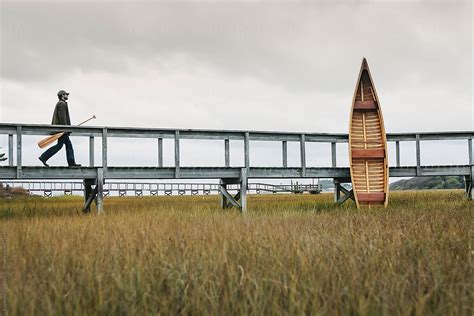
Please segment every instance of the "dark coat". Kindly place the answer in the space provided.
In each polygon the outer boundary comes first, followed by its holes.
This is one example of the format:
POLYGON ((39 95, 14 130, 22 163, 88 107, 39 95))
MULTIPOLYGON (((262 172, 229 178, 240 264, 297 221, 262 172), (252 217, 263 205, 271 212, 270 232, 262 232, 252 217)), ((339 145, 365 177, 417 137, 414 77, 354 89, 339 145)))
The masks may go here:
POLYGON ((68 105, 66 101, 60 100, 59 100, 56 105, 53 116, 51 125, 71 125, 71 123, 68 109, 68 105))

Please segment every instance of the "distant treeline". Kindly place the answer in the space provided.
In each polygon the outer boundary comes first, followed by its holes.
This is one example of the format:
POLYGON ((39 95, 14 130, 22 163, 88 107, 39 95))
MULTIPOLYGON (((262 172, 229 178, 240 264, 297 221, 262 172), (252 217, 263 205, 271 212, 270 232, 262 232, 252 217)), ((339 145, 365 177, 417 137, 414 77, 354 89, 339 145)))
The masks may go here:
MULTIPOLYGON (((404 179, 394 182, 390 184, 390 190, 412 190, 435 189, 463 189, 465 186, 464 176, 434 176, 432 177, 417 177, 408 179, 404 179)), ((323 190, 333 190, 334 187, 333 180, 328 180, 324 179, 317 182, 322 185, 323 190)), ((350 188, 350 184, 345 184, 346 188, 350 188)))
POLYGON ((434 176, 432 177, 420 177, 407 179, 403 179, 390 184, 390 190, 407 190, 430 189, 463 189, 465 185, 464 176, 434 176))

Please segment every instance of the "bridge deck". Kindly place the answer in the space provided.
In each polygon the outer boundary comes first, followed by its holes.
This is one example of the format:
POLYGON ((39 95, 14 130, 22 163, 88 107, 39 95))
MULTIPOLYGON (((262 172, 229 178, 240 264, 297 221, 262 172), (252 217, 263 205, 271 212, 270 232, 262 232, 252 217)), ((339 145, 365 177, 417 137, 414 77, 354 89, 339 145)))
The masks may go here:
MULTIPOLYGON (((97 177, 97 167, 82 167, 78 168, 62 167, 53 167, 23 166, 18 174, 16 166, 0 166, 0 179, 84 179, 97 177)), ((303 175, 300 167, 289 168, 277 167, 250 167, 248 170, 248 178, 346 178, 350 177, 349 167, 307 167, 303 175)), ((108 179, 176 179, 176 169, 173 167, 108 167, 104 173, 104 177, 108 179)), ((390 177, 438 176, 449 175, 470 176, 472 166, 468 165, 445 165, 443 166, 412 166, 390 167, 390 177)), ((242 167, 181 167, 179 171, 179 178, 186 179, 209 179, 236 178, 240 177, 242 167)))

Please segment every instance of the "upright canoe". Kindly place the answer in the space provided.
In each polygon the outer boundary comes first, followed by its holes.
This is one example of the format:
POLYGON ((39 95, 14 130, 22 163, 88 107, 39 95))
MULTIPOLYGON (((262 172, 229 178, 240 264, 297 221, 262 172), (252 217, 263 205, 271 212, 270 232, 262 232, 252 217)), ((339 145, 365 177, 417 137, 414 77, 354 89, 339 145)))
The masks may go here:
POLYGON ((363 205, 382 205, 387 206, 388 200, 388 167, 386 134, 378 96, 372 79, 366 58, 364 58, 362 63, 353 98, 350 119, 349 144, 349 152, 350 168, 354 197, 358 208, 363 205))

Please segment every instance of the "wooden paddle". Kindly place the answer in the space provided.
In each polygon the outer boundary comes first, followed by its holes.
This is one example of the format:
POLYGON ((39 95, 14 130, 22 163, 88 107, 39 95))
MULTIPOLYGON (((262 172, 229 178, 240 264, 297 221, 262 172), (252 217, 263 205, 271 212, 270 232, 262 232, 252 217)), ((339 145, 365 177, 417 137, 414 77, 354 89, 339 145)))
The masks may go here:
MULTIPOLYGON (((46 138, 41 140, 38 142, 38 146, 41 148, 43 148, 49 145, 60 138, 64 133, 65 132, 61 132, 52 135, 46 138)), ((80 126, 89 121, 96 118, 96 117, 94 114, 92 117, 88 119, 77 125, 78 126, 80 126)))

